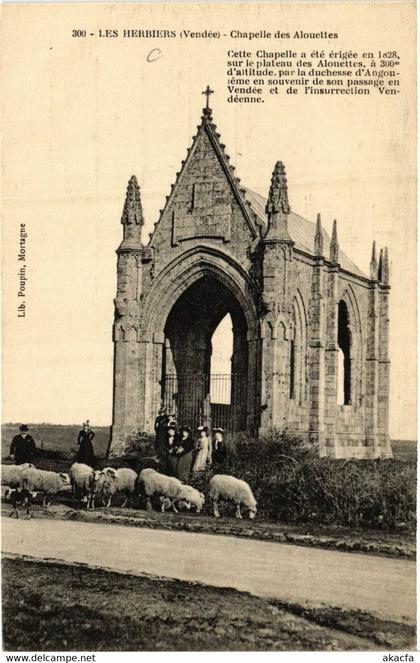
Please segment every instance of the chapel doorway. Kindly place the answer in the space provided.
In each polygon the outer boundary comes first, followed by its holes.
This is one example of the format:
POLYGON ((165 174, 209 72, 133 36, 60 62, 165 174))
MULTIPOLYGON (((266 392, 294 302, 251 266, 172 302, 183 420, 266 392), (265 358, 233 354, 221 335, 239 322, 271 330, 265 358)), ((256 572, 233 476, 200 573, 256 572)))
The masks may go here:
POLYGON ((236 298, 226 286, 214 277, 203 276, 189 287, 174 304, 168 316, 165 328, 165 338, 162 367, 161 390, 162 401, 170 414, 175 414, 180 425, 189 425, 194 429, 199 424, 221 427, 230 432, 245 430, 247 418, 247 382, 248 370, 247 327, 244 313, 236 298))

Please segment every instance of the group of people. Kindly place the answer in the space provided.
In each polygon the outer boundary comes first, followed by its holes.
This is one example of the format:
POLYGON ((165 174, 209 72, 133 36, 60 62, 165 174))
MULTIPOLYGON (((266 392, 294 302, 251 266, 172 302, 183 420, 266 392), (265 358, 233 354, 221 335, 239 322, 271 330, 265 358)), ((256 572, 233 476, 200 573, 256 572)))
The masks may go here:
MULTIPOLYGON (((208 428, 204 425, 198 426, 195 437, 190 427, 182 425, 178 427, 176 420, 167 414, 166 409, 162 406, 155 422, 155 445, 156 453, 165 472, 186 482, 191 478, 197 476, 211 466, 222 466, 226 459, 226 448, 223 428, 214 428, 211 435, 208 428)), ((16 465, 31 462, 36 451, 35 443, 26 424, 21 424, 20 433, 13 438, 10 449, 10 454, 16 465)), ((95 435, 87 419, 78 435, 78 448, 75 461, 94 467, 95 463, 95 455, 92 441, 95 435)))
MULTIPOLYGON (((29 428, 27 424, 23 424, 19 426, 19 433, 13 437, 10 448, 10 456, 16 465, 18 465, 32 461, 36 453, 36 446, 33 438, 29 432, 29 428)), ((89 419, 83 425, 79 433, 77 442, 78 448, 75 460, 77 462, 86 464, 93 467, 95 464, 95 455, 92 442, 95 434, 90 428, 89 419)))
POLYGON ((201 425, 197 427, 197 434, 194 438, 190 426, 182 425, 178 427, 177 422, 167 414, 166 409, 162 406, 155 421, 155 431, 156 435, 155 444, 156 453, 166 472, 186 482, 192 477, 197 476, 213 465, 223 465, 226 459, 226 447, 224 439, 224 430, 220 428, 213 428, 213 438, 209 432, 208 427, 201 425))

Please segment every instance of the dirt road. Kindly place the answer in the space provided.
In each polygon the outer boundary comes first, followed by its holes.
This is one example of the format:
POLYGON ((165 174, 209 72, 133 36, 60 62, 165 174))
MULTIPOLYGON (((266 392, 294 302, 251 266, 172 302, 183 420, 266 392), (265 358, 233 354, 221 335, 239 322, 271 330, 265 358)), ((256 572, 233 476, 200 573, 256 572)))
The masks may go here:
POLYGON ((84 563, 137 574, 147 574, 200 582, 216 586, 228 586, 260 596, 313 605, 324 603, 335 606, 368 611, 385 619, 400 620, 403 616, 415 621, 415 562, 390 559, 368 555, 339 552, 230 537, 169 531, 141 529, 111 525, 91 524, 79 522, 33 519, 29 521, 2 518, 2 552, 84 563))

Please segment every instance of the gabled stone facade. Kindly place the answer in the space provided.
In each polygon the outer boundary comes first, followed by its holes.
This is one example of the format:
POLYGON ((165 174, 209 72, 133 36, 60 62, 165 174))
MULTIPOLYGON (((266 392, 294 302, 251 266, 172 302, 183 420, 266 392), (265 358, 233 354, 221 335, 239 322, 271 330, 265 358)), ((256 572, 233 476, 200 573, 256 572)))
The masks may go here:
POLYGON ((256 435, 275 428, 297 434, 318 445, 321 456, 368 458, 391 456, 388 428, 389 386, 388 327, 389 270, 387 249, 381 251, 378 261, 374 243, 369 277, 364 275, 339 249, 336 221, 330 239, 323 229, 320 215, 314 224, 291 212, 284 163, 276 162, 267 200, 241 186, 214 125, 210 108, 204 108, 201 122, 147 246, 142 243, 143 216, 139 188, 135 175, 130 179, 122 218, 124 236, 118 251, 118 275, 114 330, 114 396, 111 453, 120 454, 131 434, 153 431, 154 420, 161 403, 168 401, 168 376, 175 379, 174 406, 182 423, 197 424, 199 419, 211 424, 218 408, 210 402, 210 374, 211 336, 223 317, 230 312, 233 326, 233 348, 228 425, 232 431, 247 431, 256 435))

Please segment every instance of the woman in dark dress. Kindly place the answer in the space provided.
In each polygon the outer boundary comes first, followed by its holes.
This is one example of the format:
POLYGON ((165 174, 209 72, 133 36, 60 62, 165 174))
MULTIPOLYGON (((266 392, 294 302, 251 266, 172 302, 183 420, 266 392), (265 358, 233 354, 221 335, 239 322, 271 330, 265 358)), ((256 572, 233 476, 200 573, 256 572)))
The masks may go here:
POLYGON ((212 454, 212 458, 214 465, 221 466, 225 464, 227 452, 226 451, 226 445, 224 439, 224 430, 221 428, 214 428, 213 431, 212 454))
POLYGON ((176 467, 176 475, 182 482, 186 482, 190 479, 193 460, 194 445, 194 440, 192 436, 190 427, 186 426, 181 426, 180 428, 179 435, 176 447, 176 456, 177 460, 176 467))
POLYGON ((154 425, 156 437, 155 440, 155 450, 157 455, 160 459, 164 459, 166 455, 168 438, 168 428, 169 418, 166 412, 166 408, 162 406, 160 409, 154 425))
POLYGON ((92 441, 95 435, 95 434, 90 428, 89 421, 86 421, 83 425, 82 429, 79 433, 77 443, 78 441, 79 448, 76 457, 76 462, 86 464, 93 467, 95 463, 95 456, 92 441))
POLYGON ((177 427, 176 422, 170 421, 167 427, 166 457, 166 473, 173 476, 176 476, 177 456, 178 436, 177 431, 177 427))

